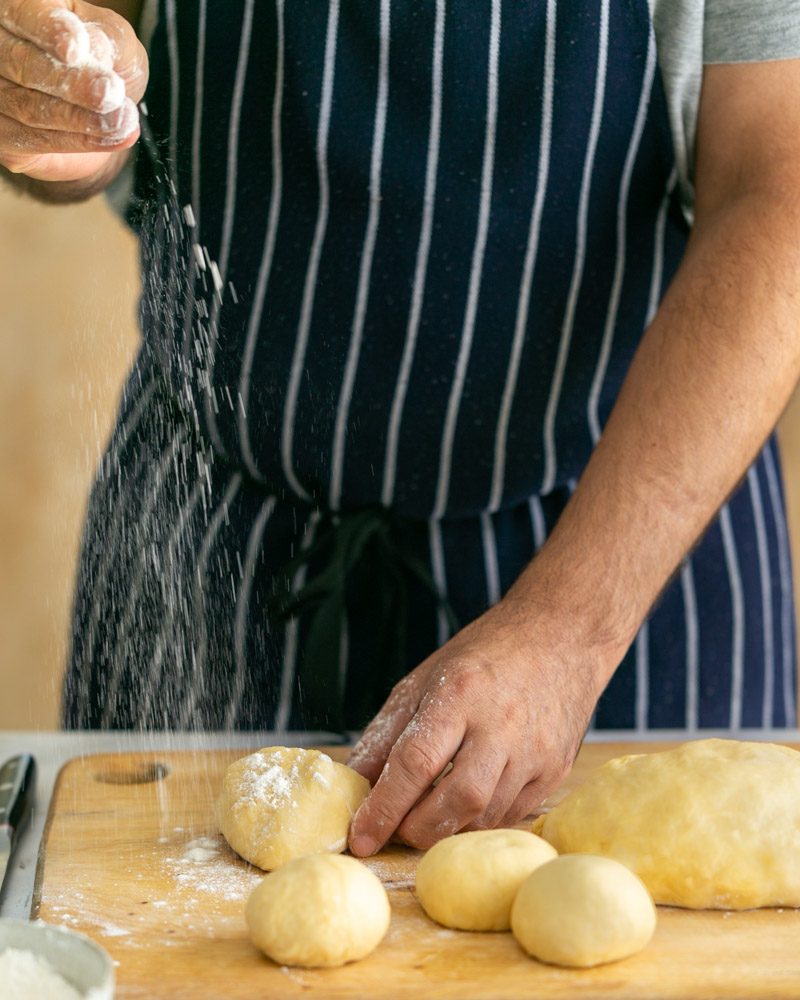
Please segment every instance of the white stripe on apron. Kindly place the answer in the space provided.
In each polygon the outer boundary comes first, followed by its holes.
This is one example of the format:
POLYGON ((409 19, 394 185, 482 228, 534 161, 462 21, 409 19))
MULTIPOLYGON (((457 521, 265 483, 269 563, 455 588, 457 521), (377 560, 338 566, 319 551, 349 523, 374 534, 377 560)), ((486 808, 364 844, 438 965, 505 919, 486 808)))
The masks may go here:
POLYGON ((489 606, 495 605, 500 599, 501 594, 499 565, 496 540, 491 515, 487 512, 483 512, 480 516, 484 565, 486 585, 487 602, 489 606))
POLYGON ((483 264, 489 227, 494 163, 498 97, 498 68, 500 41, 501 0, 492 0, 487 79, 487 103, 485 137, 481 179, 478 223, 471 264, 469 286, 460 347, 448 402, 441 444, 439 474, 432 517, 441 518, 448 502, 453 445, 460 403, 471 350, 481 284, 483 264))
POLYGON ((339 0, 330 0, 329 6, 317 141, 317 163, 319 190, 318 213, 307 268, 299 323, 288 387, 284 413, 281 447, 283 469, 291 488, 302 498, 308 500, 309 496, 294 472, 293 445, 297 399, 303 372, 313 310, 319 264, 328 221, 330 195, 327 160, 327 149, 333 93, 339 10, 339 0))
POLYGON ((637 113, 620 183, 617 210, 617 249, 614 278, 598 360, 591 386, 588 403, 588 419, 593 441, 596 445, 601 435, 598 407, 603 381, 605 377, 614 337, 626 263, 627 211, 631 178, 646 119, 656 67, 656 54, 654 34, 650 31, 646 65, 637 113))
POLYGON ((399 434, 416 344, 425 289, 435 203, 441 129, 442 84, 445 17, 445 0, 437 0, 431 78, 431 105, 422 218, 415 266, 411 305, 403 352, 389 418, 382 488, 382 503, 391 506, 394 494, 399 434))
POLYGON ((778 535, 779 571, 782 595, 781 602, 782 668, 782 691, 785 713, 785 725, 790 726, 794 725, 796 712, 796 708, 792 694, 792 673, 795 667, 792 654, 792 617, 794 613, 791 574, 788 552, 790 551, 783 504, 781 499, 777 468, 769 444, 764 451, 765 463, 771 505, 778 535))
POLYGON ((506 453, 508 430, 528 323, 531 288, 539 247, 540 231, 549 174, 553 111, 556 31, 556 0, 548 0, 543 83, 542 114, 536 191, 532 208, 528 239, 518 300, 513 341, 496 431, 492 485, 488 506, 490 511, 497 511, 501 504, 504 485, 506 453))
POLYGON ((276 504, 276 497, 268 497, 262 504, 254 521, 249 535, 239 591, 236 602, 234 625, 234 656, 235 670, 223 726, 225 730, 234 729, 237 723, 245 688, 247 673, 247 633, 250 599, 256 568, 256 562, 261 551, 263 535, 276 504))
POLYGON ((699 682, 699 625, 694 577, 691 560, 688 558, 681 571, 681 585, 684 604, 686 647, 686 697, 685 726, 689 732, 695 732, 698 726, 699 682))
POLYGON ((373 129, 369 189, 369 212, 360 265, 355 309, 343 380, 336 415, 332 453, 329 504, 332 511, 340 508, 347 425, 363 336, 376 238, 380 221, 381 191, 381 178, 388 98, 389 75, 390 15, 390 0, 381 0, 380 23, 380 47, 377 94, 373 129))
POLYGON ((235 215, 238 168, 239 134, 243 96, 251 44, 254 0, 245 0, 238 57, 229 118, 227 157, 227 169, 223 221, 219 259, 219 272, 223 286, 214 293, 208 333, 209 337, 206 394, 204 400, 204 407, 209 435, 218 454, 224 457, 226 453, 219 431, 216 418, 216 398, 214 382, 219 315, 227 277, 235 215))
POLYGON ((170 170, 174 186, 176 181, 177 149, 178 118, 180 93, 179 88, 179 60, 177 34, 175 0, 166 0, 166 21, 170 74, 170 123, 169 144, 170 170))
POLYGON ((598 56, 591 124, 584 162, 577 218, 576 248, 570 287, 562 325, 556 364, 544 419, 543 443, 544 453, 544 469, 541 487, 541 494, 549 494, 555 486, 556 468, 555 422, 574 325, 575 316, 585 263, 587 236, 587 220, 593 168, 603 111, 607 70, 609 14, 609 0, 602 0, 600 24, 598 39, 598 56))
POLYGON ((110 657, 110 675, 106 675, 107 686, 104 692, 104 704, 100 729, 110 728, 113 718, 120 679, 125 665, 125 644, 128 638, 146 567, 146 561, 151 555, 152 522, 164 513, 158 510, 162 487, 169 467, 175 460, 178 451, 185 442, 187 432, 181 427, 173 436, 157 467, 151 492, 142 510, 141 521, 141 543, 143 548, 128 590, 128 598, 120 623, 115 630, 115 644, 110 657))
POLYGON ((764 657, 763 697, 761 725, 766 729, 772 724, 772 704, 774 688, 774 679, 775 659, 773 630, 774 626, 772 599, 772 574, 761 491, 756 468, 750 467, 747 475, 750 498, 754 518, 759 566, 762 602, 764 657))
MULTIPOLYGON (((193 719, 195 710, 205 692, 206 682, 205 674, 208 642, 207 610, 205 597, 207 568, 211 550, 223 522, 228 516, 228 510, 242 483, 241 473, 233 473, 230 478, 224 494, 217 509, 212 516, 199 548, 194 581, 192 604, 193 619, 199 635, 198 643, 193 649, 193 668, 191 676, 187 682, 186 699, 182 709, 176 713, 177 723, 176 729, 184 730, 188 729, 193 719)), ((197 728, 202 728, 204 720, 200 719, 197 728)))
MULTIPOLYGON (((439 597, 446 600, 448 591, 447 584, 446 568, 443 545, 441 523, 439 519, 431 518, 429 522, 429 541, 431 557, 431 566, 434 580, 439 597)), ((450 624, 444 610, 440 605, 437 616, 437 647, 444 646, 450 635, 450 624)))
POLYGON ((281 121, 283 101, 285 46, 284 0, 276 0, 277 32, 277 43, 275 81, 271 119, 272 161, 272 181, 268 219, 263 250, 249 317, 239 383, 240 407, 237 414, 242 459, 249 473, 258 481, 263 481, 253 454, 250 438, 248 419, 253 360, 262 319, 264 302, 272 269, 277 231, 281 208, 283 188, 282 135, 281 121))
MULTIPOLYGON (((279 697, 274 726, 276 733, 285 733, 291 716, 292 698, 297 663, 299 622, 297 617, 293 617, 286 623, 284 637, 284 649, 279 697)), ((313 541, 321 516, 318 511, 314 511, 309 518, 301 543, 301 551, 306 552, 313 541)), ((308 564, 303 564, 295 573, 291 582, 292 593, 296 593, 304 586, 308 564)))
MULTIPOLYGON (((154 719, 152 702, 161 682, 163 660, 169 645, 168 635, 180 609, 188 616, 188 607, 179 609, 175 601, 171 601, 162 620, 154 646, 147 677, 147 682, 143 689, 143 700, 140 712, 140 722, 142 726, 150 726, 154 719)), ((186 506, 179 512, 178 530, 168 544, 167 562, 172 563, 175 549, 179 546, 182 533, 190 520, 206 487, 205 475, 201 469, 200 476, 188 498, 186 506)), ((168 570, 170 585, 176 580, 179 590, 183 582, 178 567, 173 566, 168 570)), ((166 719, 162 722, 164 730, 170 728, 166 719)))

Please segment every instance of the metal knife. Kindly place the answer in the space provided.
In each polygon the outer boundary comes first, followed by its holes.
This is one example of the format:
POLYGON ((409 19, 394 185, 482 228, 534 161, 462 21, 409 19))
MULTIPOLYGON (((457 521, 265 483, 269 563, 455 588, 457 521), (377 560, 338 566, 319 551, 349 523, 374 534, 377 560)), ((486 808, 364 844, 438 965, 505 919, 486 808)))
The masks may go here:
POLYGON ((6 761, 0 768, 0 895, 2 895, 3 884, 10 857, 21 831, 29 817, 33 803, 36 767, 34 759, 30 754, 21 754, 6 761))

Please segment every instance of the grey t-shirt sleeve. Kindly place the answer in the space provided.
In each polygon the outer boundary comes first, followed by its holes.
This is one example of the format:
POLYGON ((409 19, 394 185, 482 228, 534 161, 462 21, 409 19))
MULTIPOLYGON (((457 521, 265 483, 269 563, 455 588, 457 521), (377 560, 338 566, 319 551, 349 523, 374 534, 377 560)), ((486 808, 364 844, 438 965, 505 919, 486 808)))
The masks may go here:
POLYGON ((660 67, 666 95, 677 163, 678 179, 685 213, 690 222, 693 214, 694 190, 693 186, 695 131, 704 64, 767 61, 800 57, 800 0, 649 0, 660 67))
POLYGON ((800 57, 800 0, 705 0, 703 43, 703 60, 705 64, 767 61, 800 57))

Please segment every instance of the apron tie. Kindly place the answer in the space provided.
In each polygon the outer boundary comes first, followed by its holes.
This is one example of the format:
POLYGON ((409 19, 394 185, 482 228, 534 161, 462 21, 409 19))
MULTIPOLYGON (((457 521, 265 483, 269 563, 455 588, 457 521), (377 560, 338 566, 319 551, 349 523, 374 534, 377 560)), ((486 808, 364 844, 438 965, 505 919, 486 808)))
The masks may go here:
POLYGON ((304 728, 322 728, 337 731, 345 731, 344 704, 347 693, 348 718, 367 716, 374 702, 372 687, 402 677, 407 670, 406 656, 409 621, 409 589, 416 583, 446 615, 452 631, 458 628, 451 606, 440 593, 426 563, 415 553, 413 525, 383 506, 371 506, 346 512, 323 513, 312 543, 288 562, 277 579, 291 581, 302 567, 306 567, 306 582, 297 592, 276 593, 267 603, 268 619, 285 623, 302 615, 308 625, 298 671, 299 693, 304 728), (346 677, 340 667, 341 629, 349 611, 371 622, 371 631, 376 637, 374 655, 382 661, 368 676, 375 684, 358 684, 358 689, 345 691, 346 677))

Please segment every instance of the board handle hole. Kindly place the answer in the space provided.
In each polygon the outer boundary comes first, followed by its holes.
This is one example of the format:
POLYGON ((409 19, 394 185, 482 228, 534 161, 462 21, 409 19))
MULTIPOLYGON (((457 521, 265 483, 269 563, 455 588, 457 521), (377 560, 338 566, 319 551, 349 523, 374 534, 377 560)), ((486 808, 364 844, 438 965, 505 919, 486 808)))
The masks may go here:
POLYGON ((148 762, 129 769, 112 769, 96 773, 94 777, 97 782, 119 785, 127 785, 151 783, 163 780, 170 773, 170 769, 166 764, 159 762, 148 762))

